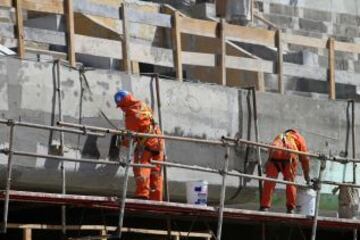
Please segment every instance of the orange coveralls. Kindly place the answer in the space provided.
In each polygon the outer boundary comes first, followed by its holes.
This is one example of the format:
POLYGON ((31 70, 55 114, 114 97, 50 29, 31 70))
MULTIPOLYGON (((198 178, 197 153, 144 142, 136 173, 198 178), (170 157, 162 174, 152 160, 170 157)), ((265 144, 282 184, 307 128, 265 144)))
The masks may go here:
MULTIPOLYGON (((281 171, 285 180, 293 182, 295 180, 297 165, 297 159, 299 158, 301 163, 305 179, 309 182, 309 157, 303 155, 297 156, 299 155, 277 150, 271 150, 269 153, 269 158, 266 164, 266 176, 270 178, 277 178, 279 173, 281 171)), ((307 152, 308 150, 305 140, 296 130, 289 130, 277 136, 273 141, 272 145, 285 148, 307 152)), ((276 183, 274 182, 265 181, 263 190, 262 194, 261 205, 262 208, 270 208, 271 206, 273 190, 274 190, 276 183)), ((286 205, 288 210, 293 210, 296 206, 296 187, 293 185, 286 185, 286 205)))
MULTIPOLYGON (((125 126, 127 129, 135 132, 146 133, 161 135, 162 134, 160 128, 154 122, 151 108, 141 101, 134 98, 131 94, 123 98, 118 106, 120 107, 125 114, 125 126)), ((162 201, 162 197, 163 181, 161 172, 161 168, 158 164, 155 168, 147 168, 135 167, 133 168, 136 184, 136 197, 153 200, 162 201)), ((163 161, 164 155, 163 157, 164 140, 156 138, 137 138, 136 141, 137 145, 134 152, 134 163, 150 164, 150 160, 163 161)), ((128 141, 124 141, 122 145, 128 145, 128 141)))

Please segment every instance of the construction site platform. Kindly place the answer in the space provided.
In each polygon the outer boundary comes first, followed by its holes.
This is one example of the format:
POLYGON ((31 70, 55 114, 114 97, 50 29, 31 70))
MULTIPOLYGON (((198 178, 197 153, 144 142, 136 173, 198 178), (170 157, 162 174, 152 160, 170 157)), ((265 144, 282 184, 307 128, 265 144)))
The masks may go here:
MULTIPOLYGON (((131 199, 126 199, 126 203, 125 214, 144 215, 149 215, 159 217, 164 217, 169 216, 174 218, 179 217, 196 217, 216 221, 218 217, 218 207, 206 206, 201 206, 181 203, 169 202, 161 202, 145 200, 131 199)), ((10 191, 10 201, 53 204, 58 205, 72 205, 84 207, 108 209, 118 211, 120 200, 116 197, 110 197, 66 194, 66 195, 51 193, 20 191, 10 191)), ((243 222, 255 224, 258 223, 282 223, 298 225, 306 227, 311 227, 313 222, 314 217, 296 214, 289 214, 273 212, 263 212, 251 210, 228 208, 224 208, 224 221, 231 222, 243 222)), ((343 229, 352 229, 360 227, 360 221, 356 219, 343 219, 330 217, 318 216, 318 227, 324 229, 332 229, 336 228, 343 229)), ((1 192, 0 198, 4 200, 4 192, 1 192)))

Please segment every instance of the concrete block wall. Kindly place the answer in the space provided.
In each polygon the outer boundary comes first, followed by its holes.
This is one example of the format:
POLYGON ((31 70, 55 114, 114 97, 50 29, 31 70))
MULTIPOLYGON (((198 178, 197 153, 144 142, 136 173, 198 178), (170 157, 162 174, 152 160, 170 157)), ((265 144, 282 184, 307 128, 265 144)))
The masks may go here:
MULTIPOLYGON (((315 1, 318 3, 313 5, 313 1, 307 1, 303 0, 297 1, 275 0, 260 0, 255 2, 258 10, 263 13, 264 17, 280 27, 285 32, 312 37, 326 39, 331 36, 340 41, 360 43, 360 18, 357 14, 359 11, 359 4, 355 1, 338 1, 334 4, 333 1, 315 1)), ((358 54, 344 53, 336 53, 336 69, 352 72, 360 73, 360 60, 358 54)), ((306 48, 289 44, 285 50, 297 52, 305 50, 313 52, 318 55, 318 63, 320 67, 327 67, 327 53, 326 49, 316 49, 306 48)))

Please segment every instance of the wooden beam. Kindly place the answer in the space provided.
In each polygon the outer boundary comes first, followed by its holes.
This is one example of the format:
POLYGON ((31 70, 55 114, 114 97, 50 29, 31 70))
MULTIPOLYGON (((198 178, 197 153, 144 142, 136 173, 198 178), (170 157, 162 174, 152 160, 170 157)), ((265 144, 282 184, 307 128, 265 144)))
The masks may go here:
POLYGON ((104 57, 112 58, 117 59, 121 59, 122 55, 122 47, 119 41, 109 40, 97 38, 90 37, 76 34, 75 37, 75 49, 76 53, 80 53, 90 55, 104 57))
POLYGON ((16 21, 16 33, 18 41, 18 50, 17 48, 18 55, 20 58, 24 58, 25 54, 24 32, 23 20, 22 7, 22 0, 15 0, 16 21))
POLYGON ((336 91, 335 72, 335 41, 333 38, 329 38, 328 41, 327 45, 328 49, 328 78, 329 94, 329 98, 333 100, 337 99, 336 98, 336 91))
POLYGON ((167 15, 168 14, 155 13, 143 12, 145 11, 140 12, 135 10, 129 9, 128 10, 128 21, 133 22, 149 25, 170 28, 172 27, 171 20, 171 16, 167 15))
POLYGON ((95 16, 107 17, 108 18, 119 19, 120 15, 119 8, 117 7, 104 4, 102 4, 100 0, 99 3, 93 1, 87 0, 75 0, 73 4, 74 11, 95 16))
POLYGON ((45 43, 63 46, 66 46, 66 34, 63 32, 54 31, 36 28, 26 27, 24 27, 24 33, 26 42, 27 41, 32 41, 40 43, 45 43))
POLYGON ((32 240, 32 229, 30 228, 27 228, 23 229, 23 240, 32 240))
POLYGON ((266 30, 257 28, 253 28, 240 26, 238 25, 226 24, 226 33, 225 33, 228 39, 231 40, 245 42, 263 45, 270 47, 275 47, 275 32, 273 31, 266 30))
POLYGON ((242 57, 227 56, 226 59, 226 67, 232 69, 242 70, 249 71, 258 72, 271 73, 272 75, 273 71, 274 65, 272 61, 268 61, 259 59, 255 59, 242 57))
POLYGON ((306 37, 307 36, 296 35, 285 33, 283 33, 282 36, 284 42, 297 45, 308 47, 319 48, 326 48, 327 46, 327 40, 320 39, 316 38, 306 37))
POLYGON ((161 48, 155 47, 150 44, 145 45, 140 43, 132 42, 128 45, 130 45, 130 49, 128 57, 133 61, 151 64, 160 66, 169 67, 174 67, 173 59, 174 59, 173 55, 173 51, 170 49, 161 48))
POLYGON ((47 1, 41 0, 23 0, 23 8, 26 10, 41 12, 44 12, 58 14, 64 14, 64 0, 45 0, 47 1))
POLYGON ((66 12, 67 32, 67 40, 68 54, 68 58, 69 64, 73 67, 75 67, 76 63, 75 52, 75 45, 74 47, 75 42, 74 23, 73 1, 74 0, 66 0, 66 8, 65 6, 66 12))
POLYGON ((217 24, 216 22, 201 20, 190 18, 181 18, 181 24, 180 22, 181 28, 181 32, 189 34, 215 38, 217 37, 217 24))
POLYGON ((359 54, 360 52, 360 44, 351 43, 335 41, 334 43, 335 45, 334 47, 335 51, 341 51, 346 52, 355 53, 359 54))
POLYGON ((284 94, 284 90, 283 71, 283 50, 282 35, 281 30, 277 30, 276 37, 277 56, 277 62, 276 66, 277 68, 276 72, 278 77, 278 90, 280 94, 284 94))
POLYGON ((174 62, 176 73, 176 77, 179 81, 183 81, 183 77, 182 58, 182 50, 181 33, 180 28, 181 30, 181 23, 180 18, 181 18, 178 12, 176 10, 173 14, 173 21, 172 36, 173 48, 174 54, 173 52, 174 58, 174 62))
POLYGON ((128 28, 129 30, 129 24, 127 14, 127 4, 125 3, 123 3, 121 7, 121 14, 123 26, 123 32, 122 51, 122 58, 123 62, 122 66, 122 70, 128 73, 131 73, 131 65, 129 56, 130 48, 129 49, 130 38, 128 28))
POLYGON ((0 2, 0 7, 12 7, 12 0, 3 0, 1 1, 0 2))
POLYGON ((218 24, 219 30, 219 37, 220 47, 219 60, 218 65, 220 73, 220 84, 224 86, 226 86, 227 83, 226 78, 226 38, 225 33, 226 35, 226 25, 227 25, 224 18, 222 18, 220 23, 218 24))
POLYGON ((182 52, 183 60, 183 64, 187 65, 191 65, 207 67, 215 67, 216 65, 216 55, 214 54, 203 53, 187 52, 182 52))

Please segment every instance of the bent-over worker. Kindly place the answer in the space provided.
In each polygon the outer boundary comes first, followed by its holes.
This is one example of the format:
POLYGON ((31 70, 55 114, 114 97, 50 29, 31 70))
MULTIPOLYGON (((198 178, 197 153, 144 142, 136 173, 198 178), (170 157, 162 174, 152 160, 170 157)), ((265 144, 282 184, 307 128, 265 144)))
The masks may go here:
MULTIPOLYGON (((300 160, 305 180, 307 184, 310 184, 309 167, 309 156, 301 155, 273 149, 269 151, 269 157, 266 166, 266 176, 270 178, 277 178, 280 171, 283 174, 284 180, 294 182, 296 174, 298 160, 300 160)), ((304 137, 297 131, 293 129, 290 129, 280 134, 273 140, 272 145, 278 147, 307 152, 308 150, 304 137)), ((262 193, 261 204, 260 211, 267 211, 271 206, 273 190, 274 190, 276 184, 275 182, 265 181, 262 193)), ((297 194, 296 186, 288 184, 286 186, 286 201, 287 213, 294 213, 296 205, 296 192, 297 194)))
MULTIPOLYGON (((115 104, 125 113, 125 125, 126 129, 135 132, 162 135, 161 130, 154 120, 153 116, 152 109, 143 102, 137 99, 128 92, 120 89, 114 96, 115 104)), ((135 167, 133 168, 136 184, 136 191, 135 196, 136 198, 162 201, 163 178, 162 177, 161 168, 158 164, 155 168, 147 168, 135 167)), ((136 146, 134 153, 134 163, 150 164, 150 160, 163 161, 163 156, 164 140, 159 138, 152 138, 138 137, 135 139, 136 146)), ((130 143, 127 139, 121 143, 126 146, 130 143)))

